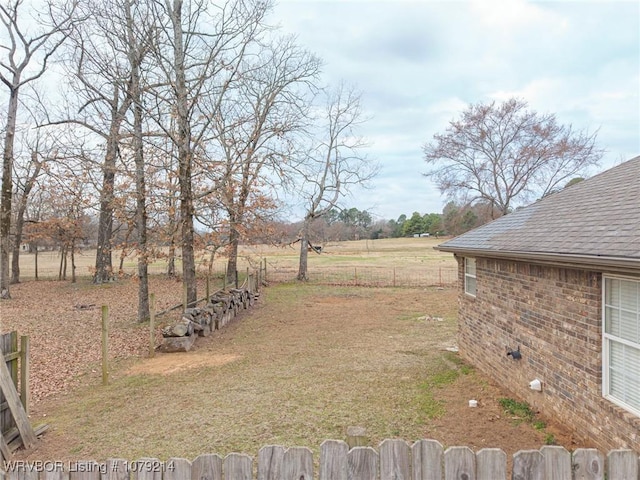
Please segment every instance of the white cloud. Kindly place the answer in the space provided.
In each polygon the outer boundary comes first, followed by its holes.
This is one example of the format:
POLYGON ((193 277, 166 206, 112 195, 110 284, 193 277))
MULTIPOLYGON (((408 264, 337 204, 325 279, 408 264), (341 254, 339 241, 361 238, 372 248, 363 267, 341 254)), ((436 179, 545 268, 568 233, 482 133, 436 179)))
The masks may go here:
POLYGON ((441 211, 445 201, 421 173, 425 170, 421 146, 440 132, 470 104, 515 96, 523 98, 537 111, 556 114, 561 123, 571 123, 578 129, 599 130, 599 138, 611 159, 640 154, 640 105, 638 97, 640 66, 640 4, 636 2, 536 2, 520 0, 428 1, 395 1, 341 0, 295 1, 282 2, 273 13, 286 31, 297 33, 301 43, 325 59, 325 80, 334 84, 341 79, 356 83, 363 92, 363 108, 372 118, 361 131, 372 143, 370 155, 383 165, 373 190, 358 191, 350 200, 357 209, 376 204, 378 213, 391 219, 417 210, 424 213, 441 211))

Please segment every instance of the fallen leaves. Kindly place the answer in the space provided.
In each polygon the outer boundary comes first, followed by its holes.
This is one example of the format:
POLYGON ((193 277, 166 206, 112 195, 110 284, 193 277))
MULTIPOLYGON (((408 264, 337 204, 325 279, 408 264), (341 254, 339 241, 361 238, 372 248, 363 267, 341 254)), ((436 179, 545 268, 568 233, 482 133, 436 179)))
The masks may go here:
MULTIPOLYGON (((3 301, 0 306, 0 332, 5 333, 15 330, 21 335, 30 336, 30 364, 31 398, 35 403, 48 396, 65 392, 77 385, 101 375, 102 343, 102 305, 109 305, 109 325, 108 346, 110 362, 148 355, 150 334, 148 324, 137 324, 137 285, 127 278, 108 285, 91 285, 88 279, 81 279, 79 283, 73 284, 55 281, 32 281, 12 286, 12 299, 3 301)), ((156 294, 158 310, 180 303, 182 286, 174 280, 154 276, 150 282, 150 291, 156 294)), ((158 318, 157 332, 161 324, 169 317, 158 318)))

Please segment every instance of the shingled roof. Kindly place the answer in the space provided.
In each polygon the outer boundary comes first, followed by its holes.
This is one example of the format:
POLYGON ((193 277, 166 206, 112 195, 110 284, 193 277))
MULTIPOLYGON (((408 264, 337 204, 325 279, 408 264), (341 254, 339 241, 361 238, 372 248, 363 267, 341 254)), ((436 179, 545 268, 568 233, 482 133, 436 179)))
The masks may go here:
POLYGON ((435 249, 459 254, 537 260, 554 263, 607 266, 640 272, 640 155, 630 160, 525 207, 441 244, 435 249))

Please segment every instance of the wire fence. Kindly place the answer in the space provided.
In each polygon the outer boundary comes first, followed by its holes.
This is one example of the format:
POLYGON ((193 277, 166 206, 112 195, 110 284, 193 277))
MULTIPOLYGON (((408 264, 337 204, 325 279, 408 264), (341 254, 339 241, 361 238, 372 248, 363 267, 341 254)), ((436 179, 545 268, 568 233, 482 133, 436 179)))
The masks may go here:
MULTIPOLYGON (((399 263, 395 266, 366 266, 310 265, 307 274, 309 283, 332 285, 383 287, 405 287, 414 288, 436 286, 455 286, 458 281, 458 271, 456 265, 420 265, 399 263)), ((239 258, 238 275, 240 281, 244 278, 246 269, 254 270, 264 265, 265 272, 262 278, 269 282, 276 283, 296 281, 299 267, 293 262, 268 262, 264 259, 245 264, 243 260, 239 258)), ((60 278, 60 252, 40 252, 37 268, 37 278, 41 280, 56 280, 60 278)), ((197 276, 223 279, 226 275, 226 262, 217 260, 211 267, 204 261, 197 264, 197 276)), ((93 277, 95 256, 87 252, 76 256, 76 278, 93 277)), ((31 280, 36 278, 36 270, 32 255, 21 255, 21 280, 31 280)), ((128 259, 120 266, 118 262, 114 262, 115 276, 137 276, 137 265, 135 259, 128 259)), ((148 275, 167 275, 168 265, 166 261, 156 261, 148 265, 148 275)), ((71 265, 68 261, 65 280, 71 280, 71 265)), ((182 266, 178 258, 175 267, 177 276, 180 276, 182 266)))
MULTIPOLYGON (((458 278, 457 268, 453 266, 438 266, 421 268, 385 267, 365 266, 351 267, 347 266, 341 267, 327 267, 313 268, 308 271, 308 281, 312 283, 330 285, 341 285, 383 287, 408 287, 453 286, 457 284, 458 278)), ((285 282, 295 280, 297 276, 297 269, 289 267, 269 268, 266 278, 270 282, 285 282)))

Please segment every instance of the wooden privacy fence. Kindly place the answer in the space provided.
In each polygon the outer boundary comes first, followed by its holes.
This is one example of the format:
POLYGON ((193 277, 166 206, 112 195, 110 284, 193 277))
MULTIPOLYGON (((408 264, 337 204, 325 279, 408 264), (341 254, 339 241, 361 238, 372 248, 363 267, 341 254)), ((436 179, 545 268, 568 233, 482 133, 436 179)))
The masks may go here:
MULTIPOLYGON (((214 454, 200 455, 192 461, 175 457, 166 461, 148 458, 130 462, 120 459, 110 459, 103 463, 88 461, 64 464, 60 462, 5 462, 5 480, 79 480, 253 480, 313 480, 315 475, 313 452, 305 447, 286 448, 279 446, 264 446, 258 453, 256 468, 249 455, 232 453, 223 458, 214 454)), ((343 441, 327 440, 321 444, 318 473, 319 480, 500 480, 507 479, 507 455, 499 449, 483 449, 475 453, 467 447, 451 447, 445 450, 439 442, 432 440, 420 440, 411 445, 403 440, 384 440, 377 451, 370 447, 355 447, 351 449, 343 441)), ((613 450, 606 456, 593 449, 580 449, 571 454, 562 447, 546 446, 539 450, 521 451, 514 455, 511 479, 516 480, 638 480, 639 455, 629 450, 613 450)))
MULTIPOLYGON (((4 355, 4 359, 14 385, 20 396, 20 400, 26 412, 28 412, 29 408, 29 340, 27 336, 19 337, 18 332, 14 331, 0 335, 0 348, 4 355)), ((6 434, 16 427, 15 420, 10 409, 4 393, 0 389, 0 433, 6 434)))

